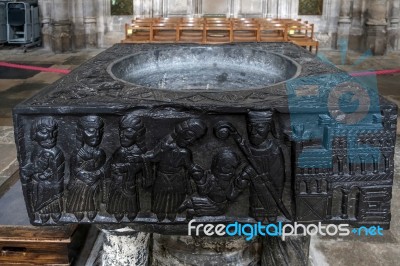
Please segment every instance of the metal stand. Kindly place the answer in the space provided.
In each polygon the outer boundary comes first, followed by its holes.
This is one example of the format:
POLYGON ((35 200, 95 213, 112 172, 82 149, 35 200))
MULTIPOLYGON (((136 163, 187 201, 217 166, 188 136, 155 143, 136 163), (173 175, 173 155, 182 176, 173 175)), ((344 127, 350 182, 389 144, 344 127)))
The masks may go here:
POLYGON ((28 48, 34 46, 40 46, 41 42, 40 32, 39 11, 38 7, 37 2, 33 1, 26 1, 22 2, 13 2, 7 3, 7 39, 8 43, 13 44, 21 44, 25 53, 28 48))

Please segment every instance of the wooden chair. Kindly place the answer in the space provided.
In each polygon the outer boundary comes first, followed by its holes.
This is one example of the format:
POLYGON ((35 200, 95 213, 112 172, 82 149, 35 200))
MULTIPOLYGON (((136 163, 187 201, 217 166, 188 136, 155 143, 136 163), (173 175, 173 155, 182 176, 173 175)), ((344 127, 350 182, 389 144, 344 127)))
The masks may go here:
POLYGON ((173 22, 156 22, 152 24, 152 42, 170 43, 175 42, 178 40, 178 25, 180 24, 173 22))
POLYGON ((256 18, 248 18, 242 17, 244 18, 231 18, 231 20, 230 18, 231 22, 236 23, 258 23, 258 19, 256 18))
POLYGON ((215 24, 226 23, 230 23, 230 19, 225 17, 205 17, 204 20, 205 18, 205 23, 208 24, 215 24))
POLYGON ((287 35, 288 41, 289 41, 295 44, 306 48, 309 47, 310 52, 312 52, 312 48, 315 47, 316 51, 316 53, 318 53, 318 49, 319 43, 318 41, 314 39, 314 24, 308 24, 308 22, 303 22, 305 23, 293 23, 288 25, 287 28, 287 35))
POLYGON ((266 22, 268 23, 264 23, 260 24, 259 28, 259 32, 258 37, 259 35, 258 41, 261 42, 287 42, 287 27, 285 24, 277 23, 272 23, 266 22))
POLYGON ((257 18, 256 20, 259 24, 272 23, 279 24, 283 23, 278 19, 268 18, 257 18))
POLYGON ((142 23, 146 22, 149 23, 153 22, 158 18, 141 18, 137 17, 139 18, 132 19, 132 23, 139 23, 144 22, 142 23))
POLYGON ((174 23, 176 24, 181 22, 182 21, 182 17, 158 17, 160 18, 156 18, 154 22, 163 23, 174 23))
POLYGON ((205 40, 204 33, 204 23, 200 21, 201 22, 196 22, 192 21, 194 22, 182 22, 178 27, 178 35, 177 40, 178 42, 191 43, 203 43, 205 40))
POLYGON ((181 23, 205 23, 205 18, 191 17, 184 17, 181 19, 181 23))
POLYGON ((259 26, 258 23, 252 20, 246 20, 242 19, 244 20, 236 20, 232 21, 232 41, 235 42, 257 42, 259 38, 258 35, 259 31, 258 30, 259 26))
POLYGON ((121 41, 124 43, 144 43, 151 42, 152 40, 152 23, 150 22, 134 22, 136 23, 129 24, 125 24, 125 40, 121 41))
POLYGON ((301 17, 300 19, 294 19, 286 18, 288 19, 280 18, 281 19, 276 19, 274 20, 280 23, 286 24, 297 23, 301 23, 301 19, 302 21, 301 17))
POLYGON ((204 35, 205 43, 215 43, 213 44, 222 43, 230 43, 232 40, 232 29, 231 24, 228 19, 228 21, 206 21, 205 25, 204 26, 204 35))

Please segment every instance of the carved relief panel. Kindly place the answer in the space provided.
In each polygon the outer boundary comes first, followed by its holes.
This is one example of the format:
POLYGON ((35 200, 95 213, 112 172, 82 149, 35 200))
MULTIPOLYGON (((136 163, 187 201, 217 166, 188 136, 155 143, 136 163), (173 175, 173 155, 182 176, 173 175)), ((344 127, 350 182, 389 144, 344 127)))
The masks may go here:
POLYGON ((252 218, 262 222, 289 221, 292 216, 290 197, 283 199, 284 188, 287 183, 286 195, 290 195, 290 178, 285 167, 285 159, 290 158, 278 121, 278 115, 271 111, 260 111, 234 116, 213 115, 199 117, 173 110, 161 110, 156 113, 131 112, 121 116, 99 115, 41 117, 30 124, 28 117, 19 117, 24 122, 19 132, 20 151, 26 155, 21 156, 23 185, 31 220, 35 224, 48 224, 86 222, 102 223, 137 222, 153 223, 178 222, 212 216, 224 220, 252 218), (27 134, 31 135, 30 139, 22 138, 27 134))
POLYGON ((298 157, 308 144, 294 142, 290 144, 290 136, 283 133, 288 131, 283 127, 280 113, 271 110, 257 111, 234 115, 197 115, 172 109, 161 109, 154 112, 143 111, 129 112, 119 116, 104 114, 76 116, 41 116, 32 121, 28 116, 20 116, 19 145, 21 168, 21 177, 29 215, 34 224, 85 223, 185 223, 191 219, 216 219, 220 221, 258 221, 264 223, 298 221, 305 223, 321 221, 325 222, 344 221, 355 224, 367 224, 378 219, 384 227, 390 219, 390 203, 391 195, 389 174, 393 171, 393 165, 388 165, 383 157, 378 161, 346 158, 340 155, 344 138, 333 138, 333 167, 329 169, 303 166, 292 174, 290 164, 299 165, 289 159, 298 157))

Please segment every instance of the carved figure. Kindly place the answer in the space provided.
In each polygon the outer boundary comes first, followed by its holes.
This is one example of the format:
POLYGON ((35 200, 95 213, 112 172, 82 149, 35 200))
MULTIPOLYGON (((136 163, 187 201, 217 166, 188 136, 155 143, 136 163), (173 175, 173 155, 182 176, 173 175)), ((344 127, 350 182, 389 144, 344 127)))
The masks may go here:
POLYGON ((275 222, 278 214, 278 209, 290 220, 291 216, 283 204, 282 198, 285 176, 283 153, 274 127, 272 111, 252 111, 248 113, 247 127, 248 131, 249 143, 242 138, 234 127, 230 123, 224 122, 220 122, 215 125, 215 133, 218 138, 225 139, 232 136, 246 157, 249 163, 241 175, 241 180, 246 180, 250 185, 250 215, 258 221, 275 222))
POLYGON ((144 177, 142 183, 146 183, 146 176, 147 178, 142 155, 146 152, 145 143, 145 136, 146 130, 140 117, 138 117, 133 114, 123 116, 120 122, 119 131, 120 142, 121 146, 113 155, 110 162, 111 174, 110 191, 107 206, 107 211, 115 216, 117 221, 121 221, 126 214, 130 221, 133 221, 140 209, 139 196, 137 189, 139 178, 144 177))
POLYGON ((275 222, 278 214, 278 210, 277 205, 270 191, 262 188, 261 183, 271 183, 276 192, 280 200, 283 192, 285 177, 285 169, 283 153, 279 144, 277 137, 271 134, 273 131, 273 112, 270 111, 262 112, 253 111, 248 113, 248 119, 247 123, 249 142, 250 140, 249 150, 252 157, 259 169, 258 171, 251 165, 245 169, 245 174, 252 180, 256 180, 256 182, 251 182, 250 191, 250 215, 259 221, 264 220, 264 221, 275 222))
POLYGON ((77 138, 81 145, 81 146, 74 158, 71 161, 71 178, 68 185, 67 212, 74 213, 78 221, 82 220, 86 211, 88 219, 92 221, 96 217, 100 198, 100 192, 101 184, 104 178, 106 157, 105 153, 99 146, 102 140, 104 123, 100 117, 92 115, 83 117, 78 121, 77 138))
POLYGON ((193 196, 184 202, 184 208, 180 208, 182 211, 187 208, 187 216, 189 219, 195 216, 215 216, 222 215, 226 212, 229 202, 234 200, 242 191, 247 185, 247 181, 236 177, 237 169, 240 163, 239 158, 236 153, 228 149, 225 149, 215 154, 212 161, 211 171, 207 171, 205 174, 194 177, 197 188, 198 195, 193 196))
POLYGON ((21 169, 21 179, 24 186, 27 186, 30 196, 31 205, 34 213, 38 213, 42 223, 46 223, 51 217, 55 223, 59 220, 62 214, 62 199, 64 188, 64 170, 65 166, 63 153, 60 148, 56 146, 57 142, 58 126, 57 122, 51 117, 42 117, 35 120, 32 126, 31 133, 31 139, 39 145, 34 149, 27 163, 21 169))
POLYGON ((203 174, 203 170, 197 165, 193 163, 191 152, 188 147, 205 134, 207 129, 205 123, 199 119, 189 119, 176 125, 173 133, 166 136, 160 142, 154 149, 146 153, 146 159, 156 164, 155 177, 152 193, 152 211, 156 214, 159 222, 167 218, 171 221, 175 220, 179 208, 184 201, 187 195, 191 193, 189 177, 195 177, 203 174))

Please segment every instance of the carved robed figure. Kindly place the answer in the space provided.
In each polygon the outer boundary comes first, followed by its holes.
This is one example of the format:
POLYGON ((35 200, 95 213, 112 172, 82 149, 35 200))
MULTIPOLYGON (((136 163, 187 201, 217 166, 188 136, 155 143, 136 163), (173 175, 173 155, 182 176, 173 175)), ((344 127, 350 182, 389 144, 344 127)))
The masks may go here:
POLYGON ((138 187, 139 183, 148 184, 147 178, 150 178, 146 171, 149 167, 145 167, 143 156, 146 150, 145 143, 145 136, 146 130, 141 118, 131 114, 127 114, 121 118, 119 129, 119 135, 121 147, 113 153, 110 163, 110 183, 109 196, 107 200, 107 210, 110 214, 114 214, 115 218, 120 222, 126 214, 129 220, 133 221, 140 210, 139 192, 138 187), (143 178, 142 182, 138 179, 143 178))
POLYGON ((67 212, 73 213, 78 221, 82 220, 86 211, 88 220, 93 220, 96 216, 99 209, 99 203, 101 195, 101 185, 104 180, 106 157, 105 152, 99 147, 102 140, 104 124, 101 118, 97 116, 91 115, 82 117, 78 122, 77 135, 77 140, 80 146, 76 154, 71 161, 71 178, 68 185, 67 212))
POLYGON ((29 198, 33 213, 37 213, 44 224, 51 218, 56 222, 60 219, 63 208, 62 199, 64 188, 64 170, 65 166, 63 153, 60 148, 56 146, 57 142, 58 126, 57 122, 51 117, 40 117, 33 122, 31 132, 31 139, 37 143, 27 163, 21 167, 21 179, 22 183, 31 193, 29 198))
POLYGON ((191 190, 189 180, 190 176, 202 175, 203 171, 199 166, 193 163, 192 158, 192 153, 188 147, 201 137, 206 133, 206 125, 201 119, 188 119, 176 125, 173 133, 169 134, 160 141, 154 149, 146 153, 146 160, 155 163, 156 170, 152 193, 152 204, 151 211, 156 214, 159 221, 166 219, 174 221, 178 212, 178 209, 184 201, 187 195, 191 194, 191 190))
POLYGON ((277 218, 279 209, 277 203, 272 194, 273 192, 281 200, 284 187, 285 177, 285 168, 283 152, 276 134, 272 111, 252 111, 248 113, 247 129, 250 145, 248 146, 251 158, 254 163, 245 169, 244 174, 250 181, 250 215, 258 221, 275 222, 277 218), (265 189, 268 185, 271 189, 265 189))

